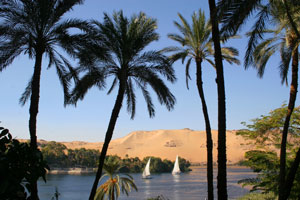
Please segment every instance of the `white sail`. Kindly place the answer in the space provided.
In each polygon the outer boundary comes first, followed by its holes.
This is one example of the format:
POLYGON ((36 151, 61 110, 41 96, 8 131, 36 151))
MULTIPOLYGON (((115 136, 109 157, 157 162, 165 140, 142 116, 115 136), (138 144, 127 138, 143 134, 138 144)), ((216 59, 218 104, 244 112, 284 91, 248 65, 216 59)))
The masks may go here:
POLYGON ((178 156, 177 154, 176 159, 172 173, 174 175, 180 174, 181 172, 179 167, 179 163, 178 156))
POLYGON ((142 177, 148 179, 146 178, 151 178, 150 174, 151 176, 150 171, 150 162, 151 158, 150 157, 143 172, 142 177))

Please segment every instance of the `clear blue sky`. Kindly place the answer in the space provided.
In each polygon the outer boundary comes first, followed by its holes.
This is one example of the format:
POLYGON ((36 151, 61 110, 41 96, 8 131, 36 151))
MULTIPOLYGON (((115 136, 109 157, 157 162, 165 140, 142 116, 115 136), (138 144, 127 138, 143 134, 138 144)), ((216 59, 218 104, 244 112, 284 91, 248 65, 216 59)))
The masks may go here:
MULTIPOLYGON (((65 108, 63 104, 63 93, 54 69, 45 70, 48 58, 44 58, 42 74, 40 102, 37 127, 39 139, 62 141, 103 141, 108 122, 115 99, 116 94, 106 95, 106 92, 95 89, 90 90, 84 101, 78 103, 77 107, 69 106, 65 108)), ((247 122, 280 106, 289 99, 289 87, 280 84, 278 69, 278 55, 269 62, 263 79, 258 78, 254 69, 244 70, 243 65, 239 66, 224 63, 225 73, 227 116, 227 129, 237 129, 244 128, 241 124, 242 120, 247 122)), ((196 130, 204 130, 205 128, 200 99, 195 86, 195 66, 191 65, 191 73, 190 90, 186 90, 184 66, 178 61, 174 66, 178 80, 175 84, 169 85, 171 90, 178 99, 174 111, 168 112, 166 108, 159 105, 154 95, 156 110, 156 118, 149 119, 143 97, 138 89, 137 112, 135 119, 131 121, 126 109, 122 109, 118 119, 113 138, 123 137, 132 131, 141 130, 172 129, 190 128, 196 130)), ((188 0, 184 1, 164 0, 105 0, 101 1, 91 0, 86 0, 84 5, 77 6, 65 17, 75 17, 85 19, 96 19, 102 21, 103 12, 111 13, 122 9, 127 17, 141 11, 158 20, 158 31, 161 40, 152 44, 149 48, 154 49, 159 49, 176 44, 166 37, 168 33, 177 33, 177 29, 173 26, 173 21, 178 19, 177 13, 179 12, 189 21, 193 12, 201 8, 209 17, 208 3, 204 0, 188 0)), ((23 92, 33 72, 33 61, 24 56, 20 56, 9 67, 0 73, 0 90, 1 94, 0 107, 0 126, 8 127, 15 138, 29 138, 28 126, 29 112, 29 102, 22 108, 17 101, 23 92)), ((212 128, 217 130, 217 90, 215 82, 215 70, 207 63, 203 63, 204 86, 212 128)), ((244 37, 230 41, 227 45, 239 49, 242 63, 247 41, 244 37)))

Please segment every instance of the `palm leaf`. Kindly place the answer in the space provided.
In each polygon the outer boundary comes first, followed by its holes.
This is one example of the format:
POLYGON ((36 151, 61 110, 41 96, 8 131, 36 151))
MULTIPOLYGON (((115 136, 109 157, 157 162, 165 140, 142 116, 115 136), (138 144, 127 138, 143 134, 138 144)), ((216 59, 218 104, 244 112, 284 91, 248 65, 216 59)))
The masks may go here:
POLYGON ((23 107, 25 104, 31 96, 32 88, 32 78, 31 78, 27 85, 27 88, 26 86, 25 90, 21 96, 20 100, 19 98, 19 102, 23 107))
POLYGON ((280 49, 281 53, 281 62, 279 66, 281 81, 282 85, 285 81, 287 85, 287 77, 289 68, 292 55, 293 49, 294 46, 290 46, 288 49, 284 44, 282 44, 280 49))
POLYGON ((249 68, 247 67, 255 64, 254 63, 253 57, 247 55, 252 55, 254 50, 256 47, 258 43, 259 39, 263 38, 264 33, 265 35, 264 28, 265 30, 266 19, 268 16, 270 7, 268 6, 264 6, 261 10, 258 15, 259 16, 257 21, 256 22, 253 26, 253 30, 251 31, 250 38, 249 37, 248 45, 245 56, 245 60, 244 64, 245 68, 249 68))
POLYGON ((229 1, 225 0, 221 0, 223 1, 219 1, 217 7, 219 19, 221 19, 221 21, 223 25, 220 31, 222 39, 223 38, 227 38, 233 35, 235 35, 240 28, 251 15, 252 13, 262 6, 261 1, 262 0, 231 0, 229 1))
POLYGON ((189 74, 189 72, 190 64, 193 58, 189 58, 189 60, 187 62, 185 70, 186 74, 186 84, 188 90, 189 88, 188 81, 192 79, 191 78, 189 74))

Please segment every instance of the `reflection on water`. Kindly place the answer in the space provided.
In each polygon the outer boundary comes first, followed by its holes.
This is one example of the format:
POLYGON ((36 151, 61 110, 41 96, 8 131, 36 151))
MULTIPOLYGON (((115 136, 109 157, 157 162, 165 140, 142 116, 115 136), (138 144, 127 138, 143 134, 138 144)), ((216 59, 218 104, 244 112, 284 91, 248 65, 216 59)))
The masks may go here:
MULTIPOLYGON (((152 180, 148 179, 144 179, 145 184, 145 188, 144 192, 145 190, 144 194, 146 194, 143 196, 150 196, 151 194, 151 185, 150 181, 152 180)), ((137 187, 139 187, 138 184, 137 187)))
MULTIPOLYGON (((162 195, 171 200, 199 200, 205 199, 207 193, 206 186, 206 168, 194 168, 191 172, 173 176, 171 173, 152 174, 152 179, 142 179, 141 174, 132 174, 138 188, 138 192, 132 191, 129 197, 121 193, 120 200, 128 199, 137 200, 141 200, 162 195)), ((94 179, 94 175, 48 175, 46 184, 42 181, 39 182, 39 195, 41 200, 50 200, 55 191, 55 186, 57 186, 60 194, 60 200, 83 200, 88 199, 89 193, 94 179)), ((237 181, 244 178, 252 178, 256 176, 250 169, 242 168, 228 168, 227 179, 228 177, 228 194, 230 199, 234 199, 238 197, 242 196, 249 191, 237 184, 237 181)), ((215 191, 216 194, 216 181, 214 181, 215 191)), ((216 170, 214 170, 215 179, 217 174, 216 170)))

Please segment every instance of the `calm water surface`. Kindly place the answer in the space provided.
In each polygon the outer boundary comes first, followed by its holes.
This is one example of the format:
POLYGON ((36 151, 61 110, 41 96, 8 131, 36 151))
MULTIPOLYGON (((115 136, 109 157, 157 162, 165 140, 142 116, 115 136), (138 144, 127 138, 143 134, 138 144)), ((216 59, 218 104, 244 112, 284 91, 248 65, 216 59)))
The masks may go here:
MULTIPOLYGON (((194 170, 188 173, 184 173, 178 176, 174 176, 170 173, 152 174, 152 179, 143 180, 141 174, 132 174, 138 188, 138 192, 132 191, 127 198, 127 196, 122 194, 119 199, 122 200, 128 199, 137 200, 142 200, 160 195, 162 195, 170 200, 204 200, 207 194, 206 185, 206 168, 191 168, 194 170)), ((59 200, 87 200, 88 198, 91 187, 94 180, 94 175, 47 175, 47 182, 39 181, 39 195, 41 200, 49 200, 53 197, 56 186, 58 189, 60 194, 59 200)), ((229 199, 235 199, 245 194, 249 191, 237 184, 238 180, 245 178, 252 178, 256 176, 250 169, 244 168, 227 168, 228 190, 229 199)), ((216 170, 214 174, 216 177, 216 170)), ((215 189, 216 187, 216 181, 215 184, 215 189)))

